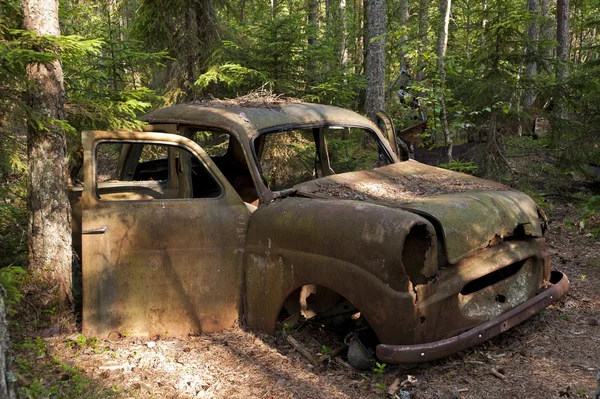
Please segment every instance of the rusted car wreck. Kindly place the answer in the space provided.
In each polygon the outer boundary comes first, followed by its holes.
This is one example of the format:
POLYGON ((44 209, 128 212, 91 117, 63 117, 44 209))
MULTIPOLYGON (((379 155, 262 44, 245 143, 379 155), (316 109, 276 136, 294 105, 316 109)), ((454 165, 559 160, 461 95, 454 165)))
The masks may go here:
POLYGON ((177 105, 147 114, 145 132, 84 131, 84 186, 72 189, 75 245, 83 260, 83 333, 103 337, 115 332, 149 336, 209 332, 233 326, 238 321, 250 328, 272 333, 280 320, 296 312, 321 320, 336 319, 349 331, 373 331, 377 358, 387 363, 414 363, 434 360, 479 343, 514 326, 560 298, 569 286, 565 274, 551 270, 543 236, 545 222, 543 213, 527 195, 497 183, 399 158, 395 138, 362 116, 341 108, 301 103, 278 103, 257 107, 215 102, 208 104, 177 105))

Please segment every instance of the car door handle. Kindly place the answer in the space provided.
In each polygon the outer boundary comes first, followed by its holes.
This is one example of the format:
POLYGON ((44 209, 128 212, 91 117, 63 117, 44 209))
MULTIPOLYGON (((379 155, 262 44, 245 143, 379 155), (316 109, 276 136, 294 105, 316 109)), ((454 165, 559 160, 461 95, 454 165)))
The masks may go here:
POLYGON ((103 226, 97 229, 85 230, 82 231, 82 234, 102 234, 106 232, 107 230, 107 226, 103 226))

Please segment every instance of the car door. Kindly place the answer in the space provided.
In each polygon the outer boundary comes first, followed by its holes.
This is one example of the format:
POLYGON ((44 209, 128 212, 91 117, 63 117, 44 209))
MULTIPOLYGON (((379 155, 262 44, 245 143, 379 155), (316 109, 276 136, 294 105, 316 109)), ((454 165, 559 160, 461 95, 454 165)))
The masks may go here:
POLYGON ((161 133, 109 132, 90 131, 83 133, 84 159, 84 187, 82 197, 82 252, 83 306, 82 324, 84 335, 106 337, 112 333, 129 334, 137 336, 179 335, 214 331, 232 326, 240 316, 243 272, 242 263, 249 214, 244 203, 202 149, 192 141, 178 135, 161 133), (151 161, 140 155, 135 179, 119 180, 122 171, 111 169, 101 157, 108 153, 118 166, 119 146, 141 144, 148 148, 158 148, 151 161), (107 173, 113 176, 101 181, 107 173))
POLYGON ((391 118, 384 112, 377 112, 376 115, 376 123, 387 139, 390 145, 400 160, 406 160, 414 157, 410 149, 407 145, 401 138, 397 136, 393 122, 391 118))

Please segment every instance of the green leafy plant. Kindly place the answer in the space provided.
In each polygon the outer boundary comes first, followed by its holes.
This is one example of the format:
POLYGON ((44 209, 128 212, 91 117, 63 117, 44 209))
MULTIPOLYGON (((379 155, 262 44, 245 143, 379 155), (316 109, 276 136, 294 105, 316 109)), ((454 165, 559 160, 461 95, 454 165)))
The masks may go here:
POLYGON ((12 316, 15 312, 13 306, 17 304, 24 296, 20 289, 21 286, 27 274, 24 268, 16 266, 11 266, 0 269, 0 284, 4 289, 4 300, 7 307, 7 313, 12 316))
POLYGON ((470 174, 472 175, 476 173, 478 166, 471 161, 464 161, 456 159, 446 163, 440 164, 439 167, 450 170, 462 173, 470 174))
POLYGON ((384 363, 375 362, 375 366, 373 367, 373 371, 375 374, 380 376, 384 374, 384 371, 387 365, 388 364, 384 363))

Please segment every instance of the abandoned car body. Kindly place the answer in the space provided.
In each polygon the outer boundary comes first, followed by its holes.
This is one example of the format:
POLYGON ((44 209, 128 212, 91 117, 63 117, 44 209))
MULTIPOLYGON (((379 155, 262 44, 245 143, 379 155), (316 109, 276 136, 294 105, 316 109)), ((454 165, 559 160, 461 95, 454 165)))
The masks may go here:
POLYGON ((74 239, 83 264, 83 333, 105 337, 115 331, 138 335, 183 335, 229 328, 239 320, 247 326, 272 333, 284 314, 299 312, 308 317, 346 301, 348 312, 369 325, 378 340, 376 356, 387 363, 413 363, 433 360, 477 344, 508 329, 559 299, 569 287, 566 275, 551 270, 543 236, 544 215, 528 196, 497 183, 411 161, 399 161, 396 151, 376 125, 358 114, 341 108, 301 103, 274 104, 266 107, 243 107, 226 104, 177 105, 147 114, 145 132, 83 132, 85 186, 73 189, 74 239))

